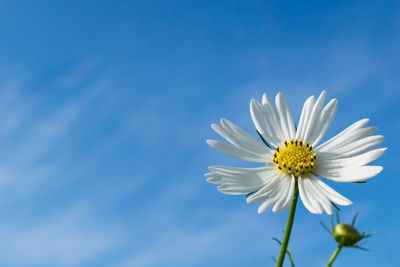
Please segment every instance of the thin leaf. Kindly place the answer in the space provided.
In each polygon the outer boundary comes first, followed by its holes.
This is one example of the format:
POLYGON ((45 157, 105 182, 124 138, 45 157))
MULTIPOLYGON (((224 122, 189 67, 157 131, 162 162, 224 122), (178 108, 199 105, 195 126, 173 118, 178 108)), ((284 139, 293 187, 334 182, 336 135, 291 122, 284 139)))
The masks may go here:
POLYGON ((333 202, 330 203, 335 207, 337 211, 340 211, 340 208, 333 202))
POLYGON ((364 251, 370 252, 377 251, 377 249, 369 249, 357 246, 355 246, 353 247, 364 251))
POLYGON ((358 215, 359 213, 358 211, 354 216, 352 221, 351 226, 354 226, 355 223, 358 215))
POLYGON ((257 192, 258 191, 254 191, 254 192, 249 193, 245 195, 245 199, 246 198, 253 194, 257 192))
POLYGON ((295 267, 294 260, 291 252, 288 248, 287 253, 289 257, 290 263, 291 261, 291 266, 294 267, 295 267))
POLYGON ((362 241, 364 242, 360 242, 355 245, 357 246, 363 245, 369 242, 366 241, 362 241))
MULTIPOLYGON (((286 253, 288 256, 292 267, 296 267, 295 266, 292 254, 289 248, 287 248, 286 253)), ((275 241, 280 245, 282 245, 281 241, 278 239, 274 237, 272 239, 275 241)), ((273 257, 271 258, 275 259, 275 263, 276 261, 277 260, 273 257)))
POLYGON ((278 239, 274 237, 272 239, 278 243, 280 245, 282 245, 281 241, 278 239))
POLYGON ((266 141, 263 137, 259 132, 257 129, 257 132, 259 136, 262 140, 266 146, 269 146, 267 147, 272 148, 266 141))
POLYGON ((331 235, 332 235, 332 233, 325 224, 321 221, 320 222, 320 223, 325 230, 331 235))
POLYGON ((371 232, 371 233, 367 235, 363 235, 363 238, 367 238, 372 236, 376 234, 376 231, 375 231, 371 232))
POLYGON ((336 212, 336 219, 338 224, 340 224, 339 212, 337 210, 336 212))

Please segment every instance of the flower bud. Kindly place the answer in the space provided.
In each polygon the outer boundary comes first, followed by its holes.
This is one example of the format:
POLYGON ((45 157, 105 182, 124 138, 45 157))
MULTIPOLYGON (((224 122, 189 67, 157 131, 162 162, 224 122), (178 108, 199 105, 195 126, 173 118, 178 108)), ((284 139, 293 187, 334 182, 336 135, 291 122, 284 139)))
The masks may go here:
POLYGON ((337 224, 333 233, 333 235, 337 243, 342 246, 353 246, 364 237, 352 226, 347 224, 339 223, 341 224, 337 224))

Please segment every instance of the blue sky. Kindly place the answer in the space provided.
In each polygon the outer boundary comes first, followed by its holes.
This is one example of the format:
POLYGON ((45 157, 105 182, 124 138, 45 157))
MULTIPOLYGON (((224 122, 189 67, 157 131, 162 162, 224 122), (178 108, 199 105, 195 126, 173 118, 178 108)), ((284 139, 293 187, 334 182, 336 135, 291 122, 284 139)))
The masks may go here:
MULTIPOLYGON (((343 250, 337 261, 336 266, 400 266, 397 243, 400 236, 398 207, 400 182, 398 178, 400 115, 398 108, 400 99, 399 4, 395 1, 312 2, 281 1, 0 1, 0 266, 205 266, 272 266, 279 249, 270 237, 282 237, 288 212, 257 214, 257 205, 246 204, 244 197, 223 195, 212 185, 205 182, 204 174, 209 165, 249 166, 249 164, 228 158, 207 146, 205 139, 220 139, 209 126, 224 116, 256 136, 249 112, 249 101, 265 92, 272 97, 279 92, 284 92, 296 122, 304 100, 327 89, 328 97, 339 99, 339 111, 326 137, 331 137, 355 121, 367 117, 386 138, 383 145, 390 149, 375 163, 384 166, 383 172, 365 184, 327 183, 354 202, 353 206, 343 208, 341 214, 344 221, 350 221, 356 211, 361 212, 357 224, 362 229, 379 230, 365 247, 379 249, 369 253, 352 249, 343 250)), ((319 224, 320 220, 329 223, 328 215, 311 215, 299 201, 290 247, 298 266, 324 266, 336 245, 319 224)))

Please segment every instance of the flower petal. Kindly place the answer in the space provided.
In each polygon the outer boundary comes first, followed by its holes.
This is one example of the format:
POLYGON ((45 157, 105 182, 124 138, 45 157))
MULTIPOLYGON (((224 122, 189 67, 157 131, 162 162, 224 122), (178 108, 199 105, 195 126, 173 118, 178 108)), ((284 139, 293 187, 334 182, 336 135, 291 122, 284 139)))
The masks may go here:
MULTIPOLYGON (((284 210, 288 207, 290 200, 293 195, 294 187, 294 178, 286 173, 278 172, 275 167, 272 172, 269 172, 268 179, 263 180, 264 184, 260 189, 253 194, 247 197, 247 203, 251 203, 262 202, 258 210, 259 213, 263 212, 269 207, 274 204, 273 212, 280 212, 284 210)), ((262 175, 265 176, 265 174, 262 175)))
POLYGON ((380 166, 359 166, 359 167, 335 169, 327 168, 323 168, 319 167, 314 169, 312 172, 326 179, 331 180, 337 182, 356 182, 363 181, 367 179, 371 178, 379 173, 384 169, 380 166))
POLYGON ((272 198, 265 200, 258 208, 258 212, 259 214, 263 212, 275 203, 276 200, 273 198, 272 198))
POLYGON ((354 204, 350 200, 338 193, 330 187, 324 183, 313 174, 311 173, 307 173, 306 176, 308 179, 312 184, 319 192, 323 194, 331 201, 335 203, 340 205, 345 206, 352 204, 354 204))
POLYGON ((217 188, 223 193, 230 194, 246 194, 251 193, 257 191, 265 185, 271 182, 275 181, 275 176, 279 173, 275 168, 271 166, 267 167, 255 168, 241 168, 222 166, 213 166, 208 169, 212 172, 206 174, 207 180, 208 182, 221 185, 217 188))
POLYGON ((269 110, 264 110, 257 100, 252 99, 250 103, 250 111, 253 122, 258 131, 264 138, 264 139, 275 147, 282 143, 283 141, 280 134, 281 130, 278 127, 276 123, 275 113, 270 111, 273 108, 268 107, 269 110))
POLYGON ((303 177, 302 175, 298 177, 298 182, 300 197, 305 207, 312 213, 316 213, 318 214, 322 213, 322 211, 321 207, 317 204, 312 196, 309 196, 310 191, 309 193, 308 187, 306 187, 304 183, 304 179, 308 179, 303 177))
MULTIPOLYGON (((373 149, 379 145, 384 141, 384 136, 380 135, 370 136, 364 138, 360 135, 355 134, 354 136, 349 136, 347 140, 352 140, 342 145, 341 144, 334 148, 327 150, 322 151, 318 149, 314 149, 320 159, 328 159, 343 158, 356 156, 364 153, 373 149)), ((363 128, 366 129, 368 128, 363 128)))
POLYGON ((272 123, 275 130, 276 130, 276 134, 281 142, 283 142, 283 135, 282 130, 280 124, 280 118, 278 112, 276 108, 265 93, 264 92, 262 99, 262 104, 266 114, 269 114, 271 117, 271 123, 272 123))
POLYGON ((275 204, 273 208, 273 212, 281 212, 287 209, 290 203, 294 193, 295 180, 296 179, 292 176, 286 183, 285 187, 288 188, 284 191, 286 192, 281 192, 280 196, 278 200, 275 204))
POLYGON ((315 104, 315 98, 316 97, 312 96, 308 98, 304 104, 301 114, 299 123, 295 138, 300 139, 304 139, 304 135, 306 130, 307 122, 309 121, 312 109, 315 104))
POLYGON ((332 138, 315 148, 315 150, 320 151, 327 151, 339 145, 350 137, 354 135, 354 133, 353 132, 364 127, 369 121, 369 119, 363 119, 354 123, 338 134, 332 138))
POLYGON ((355 156, 351 157, 347 157, 338 158, 336 154, 322 153, 322 157, 318 158, 316 162, 316 168, 324 168, 337 169, 346 168, 365 165, 375 160, 383 155, 386 148, 377 149, 355 156), (329 157, 332 156, 334 157, 329 157))
POLYGON ((310 194, 309 195, 313 197, 315 202, 318 202, 321 208, 326 211, 327 214, 331 215, 332 213, 332 206, 330 201, 328 198, 314 181, 310 178, 308 173, 303 175, 304 180, 303 180, 305 188, 306 187, 310 194))
POLYGON ((315 127, 312 135, 308 141, 310 142, 313 147, 315 147, 323 138, 325 134, 332 122, 336 114, 337 110, 337 101, 336 99, 332 99, 324 108, 320 114, 319 115, 316 125, 319 127, 315 126, 315 127))
POLYGON ((268 157, 259 155, 239 148, 219 141, 213 140, 207 140, 207 143, 212 147, 220 152, 232 157, 235 158, 246 161, 253 162, 266 162, 266 161, 268 157))
POLYGON ((323 91, 316 102, 314 96, 309 97, 306 101, 303 107, 298 129, 296 133, 296 139, 302 139, 306 142, 310 142, 313 147, 314 147, 321 141, 333 120, 336 114, 337 110, 337 100, 333 99, 322 109, 326 94, 326 91, 323 91))
POLYGON ((295 137, 296 131, 294 122, 287 103, 285 98, 282 93, 278 93, 275 100, 280 119, 281 128, 283 133, 283 135, 286 140, 290 140, 290 139, 295 137))
MULTIPOLYGON (((331 153, 325 152, 319 153, 319 157, 316 162, 315 168, 313 170, 314 173, 326 179, 338 182, 356 182, 363 181, 376 175, 384 169, 380 166, 363 166, 382 156, 386 148, 380 148, 360 154, 356 156, 348 157, 349 153, 331 153)), ((353 149, 350 153, 357 153, 361 150, 368 150, 372 144, 366 144, 369 146, 360 146, 353 149)), ((364 138, 362 141, 368 138, 364 138)))
POLYGON ((280 171, 275 171, 275 174, 271 177, 270 181, 266 182, 262 188, 258 191, 251 195, 246 199, 247 203, 254 203, 258 202, 271 198, 272 193, 276 191, 275 190, 281 183, 284 179, 288 179, 289 178, 287 174, 279 172, 280 171))
POLYGON ((327 91, 323 91, 317 100, 311 111, 309 118, 306 122, 304 136, 302 136, 302 139, 306 142, 310 142, 311 144, 312 139, 311 139, 314 133, 319 127, 318 123, 318 118, 320 114, 325 100, 326 92, 327 91))
POLYGON ((321 213, 324 209, 328 214, 332 214, 332 208, 330 202, 333 202, 337 204, 346 206, 352 204, 350 200, 341 195, 331 188, 324 183, 313 174, 311 173, 304 173, 299 179, 299 184, 300 195, 306 207, 310 212, 315 213, 321 213))
POLYGON ((226 119, 221 119, 221 126, 216 124, 212 124, 212 128, 219 134, 227 140, 233 144, 238 147, 261 155, 266 153, 266 150, 272 153, 270 148, 263 144, 259 142, 254 138, 242 129, 233 123, 226 119))
MULTIPOLYGON (((280 173, 277 178, 273 185, 269 186, 269 189, 266 193, 265 189, 263 195, 259 201, 263 201, 258 209, 258 213, 261 213, 271 206, 275 203, 273 210, 275 212, 279 212, 284 210, 285 206, 284 202, 290 193, 291 187, 292 177, 284 173, 280 173)), ((293 196, 293 191, 292 194, 293 196)))
POLYGON ((235 158, 247 161, 254 162, 268 162, 272 159, 273 150, 258 141, 239 127, 230 121, 225 119, 221 119, 221 125, 212 124, 212 128, 219 134, 227 140, 233 144, 233 146, 219 141, 213 140, 207 140, 208 144, 215 149, 225 154, 235 158))

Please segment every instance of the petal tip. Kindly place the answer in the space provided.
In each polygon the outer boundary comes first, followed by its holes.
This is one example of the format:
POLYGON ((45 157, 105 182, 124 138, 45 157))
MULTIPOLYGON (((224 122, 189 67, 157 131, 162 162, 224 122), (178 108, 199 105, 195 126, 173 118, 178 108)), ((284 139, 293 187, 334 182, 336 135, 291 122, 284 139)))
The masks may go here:
POLYGON ((258 105, 258 101, 257 100, 253 98, 252 100, 251 98, 250 105, 250 111, 251 113, 254 112, 254 108, 255 110, 258 105))
POLYGON ((284 97, 283 93, 279 92, 278 92, 276 96, 276 101, 283 101, 281 100, 285 98, 284 97))
POLYGON ((337 106, 338 104, 338 100, 335 98, 334 98, 329 101, 333 103, 333 105, 337 106))
POLYGON ((228 122, 228 121, 230 121, 225 118, 221 118, 220 121, 221 124, 224 124, 228 122))
POLYGON ((365 118, 361 120, 364 124, 365 123, 366 126, 369 122, 371 120, 369 118, 365 118))
POLYGON ((266 93, 264 93, 262 97, 262 103, 263 105, 267 105, 270 101, 266 93))
POLYGON ((216 140, 208 139, 207 138, 206 143, 212 147, 214 146, 217 141, 216 140))
POLYGON ((377 167, 376 170, 376 174, 379 174, 383 169, 383 167, 381 166, 375 166, 377 167))

